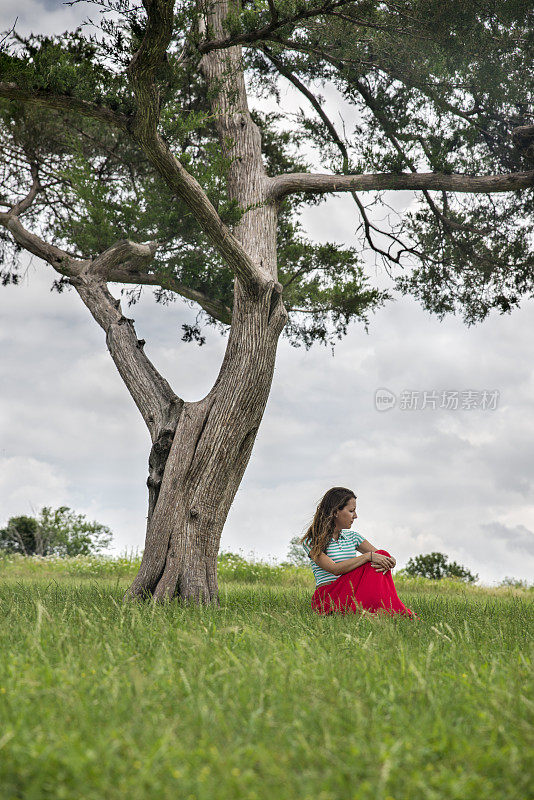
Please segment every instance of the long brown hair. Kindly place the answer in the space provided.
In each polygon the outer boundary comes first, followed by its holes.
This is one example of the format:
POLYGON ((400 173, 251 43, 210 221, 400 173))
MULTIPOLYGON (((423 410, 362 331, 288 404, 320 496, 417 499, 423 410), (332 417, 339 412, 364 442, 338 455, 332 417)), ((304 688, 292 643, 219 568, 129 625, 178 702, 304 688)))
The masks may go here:
POLYGON ((307 540, 307 544, 310 545, 310 556, 314 559, 319 556, 321 552, 325 552, 328 545, 332 539, 335 526, 335 516, 337 511, 342 510, 351 498, 357 499, 353 491, 342 487, 333 487, 327 491, 318 504, 313 520, 305 535, 300 539, 301 543, 307 540))

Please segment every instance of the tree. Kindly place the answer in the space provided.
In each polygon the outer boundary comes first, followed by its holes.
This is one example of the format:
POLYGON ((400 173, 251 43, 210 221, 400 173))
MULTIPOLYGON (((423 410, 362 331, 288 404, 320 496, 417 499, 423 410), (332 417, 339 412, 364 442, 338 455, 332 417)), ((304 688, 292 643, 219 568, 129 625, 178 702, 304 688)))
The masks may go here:
POLYGON ((37 520, 35 518, 26 516, 17 516, 9 519, 6 527, 0 530, 0 549, 8 552, 19 553, 26 555, 46 555, 46 543, 41 539, 37 520))
MULTIPOLYGON (((217 555, 222 528, 248 462, 270 390, 278 340, 282 332, 296 346, 336 342, 354 319, 362 321, 391 296, 369 285, 362 256, 367 249, 384 262, 397 288, 418 296, 426 308, 440 315, 460 309, 469 325, 494 309, 508 311, 533 289, 531 233, 534 128, 527 108, 532 95, 532 28, 528 10, 522 2, 407 0, 384 2, 333 0, 143 0, 143 7, 128 0, 98 0, 108 11, 96 36, 80 30, 55 37, 6 35, 2 49, 0 89, 4 162, 1 193, 4 259, 12 262, 2 275, 4 283, 17 281, 16 255, 23 249, 47 261, 60 276, 53 285, 59 290, 73 287, 105 333, 108 349, 151 434, 147 535, 141 568, 126 596, 217 602, 217 555), (199 319, 229 337, 218 377, 206 397, 185 403, 150 362, 132 324, 107 286, 113 283, 131 284, 127 302, 135 301, 143 286, 153 286, 161 303, 178 296, 201 307, 199 319), (360 224, 361 247, 317 246, 306 240, 298 221, 299 208, 339 191, 351 193, 360 224), (245 77, 255 94, 277 96, 279 81, 288 81, 300 92, 307 110, 294 113, 292 130, 280 130, 283 118, 249 110, 245 77), (338 130, 324 111, 322 98, 309 88, 314 80, 333 87, 360 115, 353 133, 338 130), (388 226, 378 224, 372 205, 387 211, 383 191, 415 190, 417 207, 388 226), (298 145, 315 146, 326 173, 311 172, 298 145)), ((184 340, 204 342, 199 322, 184 328, 184 340)))
POLYGON ((297 566, 309 566, 310 560, 303 548, 299 536, 291 537, 290 544, 288 549, 287 558, 289 562, 297 566))
POLYGON ((411 576, 418 576, 438 580, 445 577, 455 577, 472 584, 478 580, 478 574, 473 575, 471 572, 456 562, 447 563, 449 558, 444 554, 435 551, 426 555, 419 555, 414 558, 410 558, 405 568, 405 572, 411 576))
POLYGON ((0 530, 0 550, 28 555, 55 555, 63 557, 96 554, 107 548, 112 539, 111 529, 95 521, 91 522, 87 521, 85 515, 77 514, 68 507, 62 506, 54 510, 49 507, 43 507, 37 518, 26 516, 11 517, 8 521, 6 527, 0 530))

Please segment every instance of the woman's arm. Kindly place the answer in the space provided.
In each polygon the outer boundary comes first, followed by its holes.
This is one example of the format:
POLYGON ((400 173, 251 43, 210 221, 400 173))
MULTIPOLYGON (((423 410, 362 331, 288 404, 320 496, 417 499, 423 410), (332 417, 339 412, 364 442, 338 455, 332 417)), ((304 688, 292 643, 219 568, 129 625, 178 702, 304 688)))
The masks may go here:
POLYGON ((363 553, 372 552, 374 552, 378 549, 372 545, 369 541, 364 539, 356 548, 358 550, 363 553))
POLYGON ((324 553, 321 553, 317 558, 313 559, 318 566, 328 572, 338 576, 346 573, 370 561, 371 559, 371 552, 368 552, 363 555, 338 562, 336 562, 324 553))
MULTIPOLYGON (((358 545, 356 549, 363 553, 374 552, 378 549, 372 545, 368 540, 365 540, 358 545)), ((391 568, 394 568, 396 564, 396 560, 392 556, 388 557, 389 562, 391 568)))

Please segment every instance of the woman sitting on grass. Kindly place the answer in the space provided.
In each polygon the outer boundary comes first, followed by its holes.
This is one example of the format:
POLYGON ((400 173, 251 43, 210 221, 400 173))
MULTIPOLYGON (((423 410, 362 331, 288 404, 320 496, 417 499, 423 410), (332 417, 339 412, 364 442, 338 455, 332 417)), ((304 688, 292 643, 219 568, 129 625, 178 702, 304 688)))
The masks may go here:
POLYGON ((316 588, 311 601, 311 608, 318 613, 324 613, 368 610, 374 612, 381 610, 393 614, 403 614, 412 617, 418 617, 401 602, 397 594, 390 571, 397 563, 386 550, 377 549, 359 534, 350 529, 356 517, 356 496, 350 489, 335 487, 326 492, 318 506, 311 525, 301 542, 312 562, 311 566, 316 580, 316 588), (364 554, 357 557, 356 550, 364 554))

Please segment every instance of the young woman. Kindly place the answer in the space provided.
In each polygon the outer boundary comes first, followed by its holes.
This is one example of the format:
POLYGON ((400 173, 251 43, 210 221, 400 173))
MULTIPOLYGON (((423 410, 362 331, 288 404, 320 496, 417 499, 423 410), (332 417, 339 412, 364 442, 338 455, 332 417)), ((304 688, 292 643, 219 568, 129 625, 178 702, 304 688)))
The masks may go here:
POLYGON ((403 614, 413 618, 417 616, 401 602, 397 594, 390 571, 397 563, 386 550, 377 549, 359 534, 350 529, 356 517, 356 496, 350 489, 335 487, 326 492, 319 504, 310 527, 301 541, 310 559, 316 582, 316 588, 311 601, 311 608, 318 613, 347 612, 358 612, 364 609, 374 612, 381 611, 393 614, 403 614), (356 556, 356 550, 364 555, 356 556))

